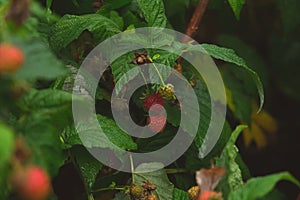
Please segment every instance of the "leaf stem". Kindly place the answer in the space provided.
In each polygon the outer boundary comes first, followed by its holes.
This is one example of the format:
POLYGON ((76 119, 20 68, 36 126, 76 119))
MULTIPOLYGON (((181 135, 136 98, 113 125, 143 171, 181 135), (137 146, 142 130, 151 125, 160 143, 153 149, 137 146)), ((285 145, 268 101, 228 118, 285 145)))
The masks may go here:
POLYGON ((149 87, 147 81, 143 72, 141 70, 140 72, 141 74, 146 86, 147 91, 149 91, 149 87))
POLYGON ((165 169, 166 173, 169 174, 184 173, 189 172, 185 169, 165 169))
POLYGON ((102 188, 92 191, 93 193, 102 192, 100 191, 114 190, 126 191, 126 187, 114 187, 112 188, 108 187, 106 188, 102 188))
POLYGON ((152 63, 154 68, 155 68, 156 71, 163 86, 165 86, 166 85, 157 67, 151 58, 148 56, 148 58, 151 62, 152 63))
POLYGON ((133 159, 131 154, 131 152, 129 156, 130 156, 131 172, 132 172, 132 183, 136 182, 135 181, 134 176, 134 166, 133 159))

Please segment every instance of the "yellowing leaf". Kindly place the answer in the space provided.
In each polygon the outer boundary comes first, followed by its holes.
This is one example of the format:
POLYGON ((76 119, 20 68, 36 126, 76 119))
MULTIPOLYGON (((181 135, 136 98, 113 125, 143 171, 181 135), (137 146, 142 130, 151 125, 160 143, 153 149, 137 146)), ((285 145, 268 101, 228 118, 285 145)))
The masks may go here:
POLYGON ((254 113, 251 115, 254 115, 252 118, 254 122, 266 132, 272 134, 276 133, 278 129, 277 123, 276 121, 270 114, 263 110, 263 111, 259 112, 261 113, 255 114, 255 116, 254 113))
POLYGON ((266 146, 267 144, 267 139, 264 133, 256 123, 251 123, 251 129, 249 128, 244 130, 243 133, 245 146, 248 147, 250 146, 252 141, 254 141, 259 149, 260 149, 266 146))
POLYGON ((264 110, 263 109, 260 113, 256 113, 257 107, 256 103, 253 107, 254 107, 253 111, 251 115, 251 127, 243 131, 244 141, 245 147, 249 147, 253 141, 256 144, 258 149, 260 149, 264 147, 269 143, 271 138, 267 135, 273 135, 277 132, 278 126, 276 121, 269 113, 264 110))
POLYGON ((227 104, 231 111, 232 109, 233 113, 235 111, 235 107, 232 96, 231 90, 226 87, 225 88, 226 96, 227 100, 226 98, 227 102, 227 104))

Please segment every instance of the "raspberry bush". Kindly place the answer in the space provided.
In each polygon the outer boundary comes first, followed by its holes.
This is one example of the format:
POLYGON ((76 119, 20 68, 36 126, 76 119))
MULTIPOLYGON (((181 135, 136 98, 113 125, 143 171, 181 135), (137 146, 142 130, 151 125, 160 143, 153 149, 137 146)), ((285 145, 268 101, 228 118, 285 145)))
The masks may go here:
MULTIPOLYGON (((202 0, 68 0, 64 1, 52 0, 43 1, 33 0, 0 0, 0 199, 44 200, 48 199, 129 200, 205 200, 220 199, 239 200, 270 199, 274 200, 296 198, 300 187, 300 175, 291 168, 291 172, 269 169, 275 173, 262 176, 256 172, 251 175, 252 169, 266 169, 258 162, 249 162, 252 154, 258 155, 273 145, 276 149, 268 152, 271 156, 290 146, 276 134, 281 125, 290 131, 289 119, 298 120, 300 115, 293 115, 289 118, 272 115, 266 111, 276 104, 277 93, 299 104, 299 94, 295 75, 299 73, 299 21, 298 17, 299 4, 297 0, 285 2, 271 0, 263 3, 240 0, 216 1, 202 0), (109 64, 97 83, 95 97, 91 95, 91 83, 77 75, 81 65, 96 46, 119 33, 131 33, 142 27, 153 27, 173 29, 188 35, 178 42, 175 37, 165 38, 159 33, 155 39, 160 46, 174 46, 181 53, 169 52, 160 48, 147 48, 126 52, 109 64), (146 153, 158 150, 169 144, 179 129, 188 134, 196 127, 196 135, 188 149, 175 161, 166 167, 159 162, 138 162, 130 157, 126 163, 131 165, 131 173, 121 171, 124 160, 120 159, 120 152, 115 150, 111 144, 132 153, 146 153), (182 55, 197 51, 213 58, 223 79, 227 103, 211 98, 206 80, 182 55), (95 99, 94 111, 105 135, 97 138, 92 131, 81 137, 77 131, 90 124, 74 123, 72 108, 75 102, 84 102, 83 95, 87 99, 95 99), (226 118, 219 139, 209 154, 201 158, 201 148, 210 125, 213 108, 227 108, 226 118), (140 127, 147 127, 153 135, 143 139, 143 131, 134 136, 117 124, 112 113, 114 107, 125 120, 129 118, 140 127), (128 101, 121 99, 132 89, 130 83, 139 78, 146 83, 134 91, 128 101), (185 126, 181 126, 182 119, 191 117, 188 112, 199 111, 200 118, 199 125, 188 119, 185 126), (190 91, 195 93, 199 108, 195 108, 186 95, 181 97, 179 91, 190 91), (178 79, 182 76, 190 87, 174 85, 170 77, 175 74, 178 79), (102 153, 107 163, 103 163, 90 153, 94 150, 102 153), (288 189, 276 185, 281 179, 291 183, 288 189), (113 169, 108 163, 120 163, 120 170, 113 169), (263 16, 264 11, 274 14, 274 18, 263 16), (257 24, 267 22, 268 31, 257 24), (188 37, 192 37, 201 44, 190 43, 188 37), (161 169, 144 173, 138 172, 156 168, 161 169), (121 98, 113 98, 113 91, 121 98), (78 81, 84 87, 75 87, 78 81), (270 63, 274 68, 268 68, 266 62, 270 63), (277 124, 276 117, 284 122, 277 124), (264 36, 271 38, 267 43, 264 36), (281 68, 288 65, 290 69, 281 68), (270 8, 275 5, 276 11, 270 8)), ((149 42, 137 38, 126 38, 129 44, 145 45, 149 42)), ((89 75, 92 81, 99 75, 99 68, 90 68, 89 75)), ((292 152, 297 152, 298 139, 291 139, 292 152)), ((106 61, 101 55, 111 51, 107 48, 107 52, 99 52, 101 63, 106 61)), ((296 166, 298 161, 297 156, 292 156, 296 166)), ((83 112, 81 118, 87 118, 83 112)))

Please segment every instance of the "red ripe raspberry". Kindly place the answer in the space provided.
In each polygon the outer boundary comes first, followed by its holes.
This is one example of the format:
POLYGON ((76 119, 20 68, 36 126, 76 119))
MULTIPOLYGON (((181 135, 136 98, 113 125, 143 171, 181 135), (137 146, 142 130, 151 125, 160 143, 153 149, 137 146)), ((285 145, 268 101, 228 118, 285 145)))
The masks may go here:
POLYGON ((199 195, 198 200, 222 200, 222 194, 220 193, 215 192, 217 191, 206 190, 204 191, 199 195))
POLYGON ((12 45, 6 44, 0 44, 0 73, 3 72, 14 72, 20 68, 23 65, 24 61, 24 56, 22 51, 17 47, 12 45))
MULTIPOLYGON (((143 101, 143 106, 147 109, 145 110, 150 110, 150 108, 156 104, 158 104, 162 106, 164 106, 164 101, 162 97, 162 95, 161 97, 158 93, 154 93, 150 95, 145 97, 143 101)), ((159 110, 155 110, 155 111, 160 112, 161 110, 160 108, 159 110)), ((155 108, 159 108, 158 106, 155 108)))
POLYGON ((166 117, 163 115, 159 115, 157 116, 149 116, 147 119, 148 125, 151 131, 156 132, 154 133, 162 132, 166 125, 166 117))
POLYGON ((13 176, 13 180, 12 182, 13 186, 18 193, 22 199, 29 200, 45 200, 51 192, 51 188, 50 179, 48 175, 44 170, 39 167, 35 166, 30 166, 24 170, 20 170, 16 172, 13 176))

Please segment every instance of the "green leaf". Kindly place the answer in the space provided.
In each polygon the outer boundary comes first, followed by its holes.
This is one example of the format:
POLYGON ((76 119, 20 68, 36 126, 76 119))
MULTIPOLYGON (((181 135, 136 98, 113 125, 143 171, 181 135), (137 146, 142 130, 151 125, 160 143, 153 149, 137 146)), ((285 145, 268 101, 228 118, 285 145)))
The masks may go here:
POLYGON ((70 148, 75 145, 82 145, 82 143, 74 126, 69 126, 65 128, 62 133, 61 136, 63 140, 64 146, 66 149, 70 148))
POLYGON ((72 100, 72 94, 60 90, 50 89, 39 90, 31 89, 18 103, 18 104, 22 109, 26 111, 35 112, 39 111, 46 110, 51 113, 56 112, 57 112, 67 105, 71 106, 72 100))
MULTIPOLYGON (((148 180, 152 183, 158 187, 155 191, 158 197, 158 199, 163 200, 168 200, 172 199, 174 186, 173 185, 168 179, 168 177, 164 169, 163 169, 152 172, 139 174, 134 174, 135 184, 142 184, 142 181, 148 180)), ((134 170, 139 171, 148 171, 152 169, 156 169, 163 166, 162 165, 161 163, 144 163, 140 165, 134 170)))
POLYGON ((240 17, 240 13, 242 9, 245 2, 245 0, 228 0, 229 3, 233 11, 236 18, 239 19, 240 17))
POLYGON ((0 121, 0 178, 0 189, 1 187, 0 194, 0 199, 7 199, 8 192, 8 188, 7 183, 6 181, 9 175, 10 169, 11 168, 9 162, 11 158, 14 148, 14 134, 12 130, 4 124, 3 125, 0 121))
MULTIPOLYGON (((255 47, 248 44, 244 41, 235 36, 231 35, 226 35, 226 34, 218 37, 218 44, 225 47, 233 49, 236 53, 238 55, 247 61, 247 65, 251 67, 259 76, 262 81, 264 88, 268 88, 267 87, 269 83, 269 78, 270 74, 269 74, 267 69, 267 65, 264 60, 255 47)), ((246 89, 251 89, 251 95, 252 93, 252 87, 253 83, 247 81, 251 79, 251 77, 246 78, 247 72, 245 71, 244 73, 240 72, 237 73, 240 73, 235 75, 241 79, 246 79, 248 84, 244 86, 248 88, 246 89)), ((253 90, 253 94, 255 94, 255 90, 253 90)), ((243 71, 241 70, 243 69, 239 70, 237 71, 243 71)))
POLYGON ((66 127, 61 135, 63 139, 65 144, 65 148, 70 148, 71 146, 84 144, 88 148, 96 147, 105 148, 111 148, 111 143, 115 144, 115 145, 124 150, 130 149, 131 150, 137 150, 137 145, 132 139, 129 135, 119 128, 117 124, 111 119, 101 115, 97 115, 98 120, 104 133, 100 133, 97 129, 96 131, 93 127, 82 127, 85 125, 81 125, 77 127, 81 130, 80 133, 80 138, 75 127, 66 127), (105 133, 106 137, 103 135, 105 133))
POLYGON ((274 174, 262 177, 258 177, 250 179, 246 184, 234 191, 230 192, 228 199, 231 200, 240 200, 257 199, 265 196, 266 195, 275 187, 276 183, 282 180, 290 181, 296 185, 300 188, 300 182, 295 179, 290 173, 286 172, 282 172, 280 173, 274 174))
POLYGON ((124 22, 122 17, 119 17, 121 16, 117 13, 119 12, 113 11, 112 11, 108 14, 110 14, 109 17, 112 21, 116 23, 120 29, 121 30, 123 30, 124 26, 124 22))
POLYGON ((195 45, 191 46, 188 50, 194 51, 193 50, 199 51, 203 51, 203 48, 206 52, 203 53, 207 53, 214 58, 222 60, 231 63, 236 64, 236 65, 241 67, 247 71, 250 75, 254 81, 256 85, 260 99, 260 104, 259 111, 261 110, 264 102, 264 91, 261 80, 260 79, 256 72, 249 68, 244 60, 237 55, 236 54, 232 49, 229 49, 210 44, 201 44, 201 48, 200 49, 198 45, 195 45))
MULTIPOLYGON (((188 94, 184 97, 183 101, 186 101, 186 113, 187 114, 183 113, 183 117, 189 118, 189 115, 193 116, 197 116, 195 112, 197 112, 197 111, 194 106, 195 105, 189 105, 188 101, 192 98, 188 96, 194 91, 197 96, 198 100, 199 107, 200 113, 200 122, 198 127, 194 127, 196 126, 192 123, 192 120, 190 123, 182 124, 182 129, 188 133, 194 128, 197 128, 197 134, 194 140, 197 147, 201 148, 202 144, 207 132, 211 119, 211 100, 210 95, 206 86, 204 82, 198 78, 196 86, 194 87, 192 91, 185 93, 188 94)), ((181 90, 186 90, 186 88, 181 88, 181 90)))
POLYGON ((72 100, 72 94, 62 91, 53 89, 49 89, 39 90, 32 89, 24 96, 18 101, 18 105, 23 111, 31 113, 38 113, 50 116, 53 122, 59 127, 63 128, 69 124, 73 121, 72 110, 72 101, 80 101, 83 99, 74 95, 72 100))
POLYGON ((111 65, 112 72, 114 76, 114 80, 116 84, 117 82, 116 86, 115 90, 117 95, 124 85, 134 78, 139 74, 140 70, 136 65, 130 63, 134 60, 134 54, 132 53, 128 53, 126 54, 125 54, 116 59, 111 65), (130 73, 126 73, 130 70, 132 71, 130 73))
POLYGON ((225 176, 224 176, 219 184, 219 187, 222 188, 222 193, 223 191, 224 196, 228 196, 229 192, 235 191, 240 187, 241 187, 243 183, 242 174, 238 164, 237 165, 236 158, 238 153, 238 149, 235 145, 235 143, 239 135, 243 129, 247 128, 247 126, 243 125, 239 125, 233 132, 222 153, 220 157, 216 159, 216 165, 224 167, 227 171, 225 176))
POLYGON ((26 142, 30 147, 32 154, 32 162, 37 164, 41 166, 47 170, 51 177, 57 175, 59 168, 64 162, 66 158, 61 148, 61 144, 59 136, 63 128, 57 126, 54 120, 52 115, 47 115, 39 112, 35 112, 25 117, 24 117, 18 126, 19 132, 23 134, 26 142))
POLYGON ((95 147, 107 148, 111 148, 112 143, 124 150, 133 150, 137 149, 137 145, 133 141, 131 137, 126 133, 118 127, 118 126, 113 120, 101 115, 97 115, 97 118, 103 132, 99 132, 99 131, 92 127, 79 127, 81 131, 80 132, 80 138, 83 142, 85 146, 90 148, 95 147), (106 137, 104 135, 105 133, 106 137))
POLYGON ((189 198, 188 193, 182 190, 175 188, 174 187, 173 194, 173 198, 171 199, 176 200, 189 200, 189 198))
POLYGON ((119 128, 117 124, 112 120, 106 117, 101 115, 97 115, 97 117, 102 129, 103 130, 110 141, 119 147, 124 150, 136 150, 137 148, 137 144, 133 142, 132 138, 129 135, 119 128))
MULTIPOLYGON (((252 100, 253 102, 252 96, 249 91, 247 91, 248 87, 247 86, 247 78, 241 79, 243 78, 239 77, 243 72, 243 70, 241 73, 241 69, 235 68, 230 67, 231 64, 226 64, 221 70, 223 80, 226 86, 227 90, 227 102, 231 101, 234 107, 229 106, 230 109, 232 109, 233 114, 237 119, 250 125, 251 120, 252 106, 252 100)), ((252 83, 251 79, 250 82, 252 83)))
POLYGON ((79 145, 75 146, 71 149, 71 152, 79 169, 83 180, 87 187, 90 193, 91 191, 97 176, 103 165, 90 154, 83 146, 77 146, 79 145))
POLYGON ((23 41, 16 41, 16 44, 21 48, 24 53, 25 58, 25 62, 21 69, 16 74, 18 78, 34 81, 38 79, 54 79, 65 74, 67 72, 64 68, 62 62, 58 60, 47 46, 43 42, 33 39, 23 41))
POLYGON ((72 15, 66 15, 61 18, 53 27, 50 34, 50 42, 52 49, 58 51, 65 47, 69 44, 74 40, 78 38, 83 31, 87 30, 94 34, 93 35, 95 42, 99 43, 109 37, 120 32, 121 27, 120 27, 114 22, 112 20, 98 14, 89 14, 87 15, 78 16, 72 15))
MULTIPOLYGON (((23 134, 33 153, 33 160, 38 164, 46 168, 51 175, 56 175, 58 168, 64 163, 65 156, 62 151, 60 137, 61 132, 67 127, 71 125, 73 120, 72 116, 72 94, 58 90, 48 89, 42 90, 40 91, 32 89, 18 103, 19 107, 24 110, 27 114, 22 117, 18 126, 19 130, 23 134)), ((73 100, 77 100, 75 96, 73 100)))
POLYGON ((14 145, 14 135, 12 130, 5 125, 1 123, 0 124, 0 170, 4 165, 8 164, 8 162, 12 154, 14 145))
POLYGON ((150 0, 152 1, 146 0, 137 0, 139 6, 143 14, 145 19, 150 27, 160 27, 164 28, 165 27, 167 23, 167 19, 165 13, 164 5, 162 0, 150 0))

